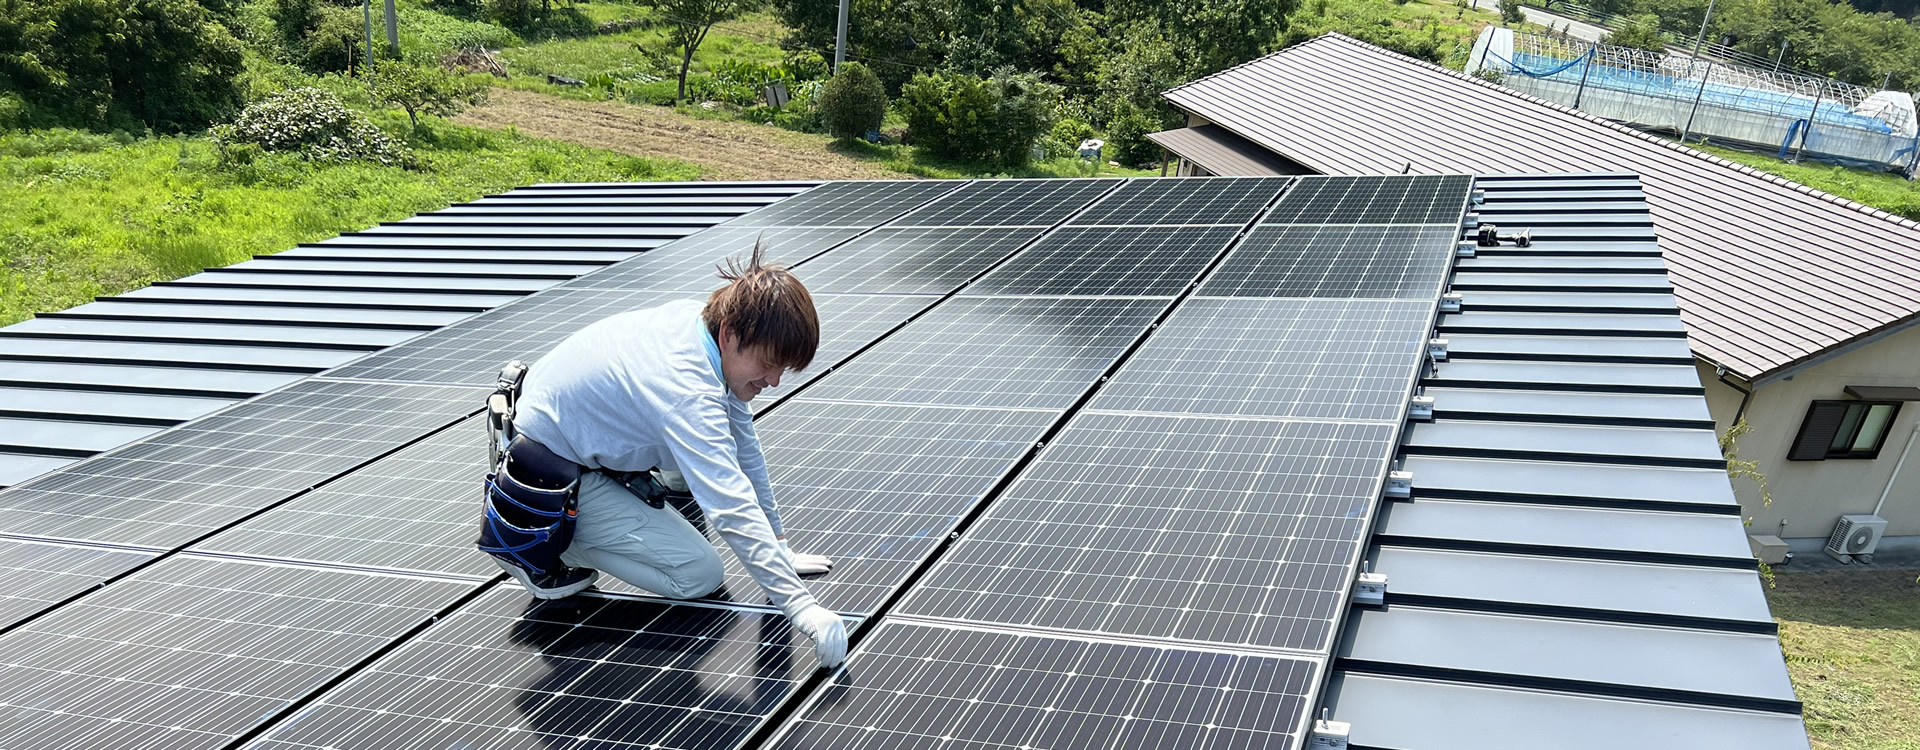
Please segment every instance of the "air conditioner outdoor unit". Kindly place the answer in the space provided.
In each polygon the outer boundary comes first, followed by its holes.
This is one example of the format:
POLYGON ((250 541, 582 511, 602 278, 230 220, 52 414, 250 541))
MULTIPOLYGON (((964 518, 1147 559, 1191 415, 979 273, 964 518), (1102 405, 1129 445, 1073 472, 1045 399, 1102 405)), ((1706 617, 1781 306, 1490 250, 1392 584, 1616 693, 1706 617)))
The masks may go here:
POLYGON ((1827 554, 1844 563, 1851 562, 1856 556, 1863 562, 1871 562, 1871 557, 1886 527, 1886 520, 1874 515, 1842 515, 1829 538, 1825 548, 1827 554))

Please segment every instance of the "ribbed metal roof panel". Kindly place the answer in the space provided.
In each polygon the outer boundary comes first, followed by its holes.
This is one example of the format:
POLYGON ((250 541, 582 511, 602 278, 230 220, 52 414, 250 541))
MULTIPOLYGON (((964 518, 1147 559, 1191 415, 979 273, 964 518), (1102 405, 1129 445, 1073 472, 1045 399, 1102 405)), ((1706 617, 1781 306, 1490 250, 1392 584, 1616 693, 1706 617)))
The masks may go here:
MULTIPOLYGON (((1747 378, 1762 377, 1874 332, 1913 320, 1920 314, 1920 224, 1471 77, 1332 33, 1166 92, 1170 103, 1327 174, 1428 173, 1627 172, 1640 174, 1696 353, 1747 378)), ((1480 180, 1491 201, 1512 190, 1530 194, 1566 188, 1549 180, 1516 177, 1480 180)), ((1626 184, 1591 180, 1586 187, 1626 184)), ((1611 189, 1584 197, 1612 197, 1611 189)))
POLYGON ((1469 606, 1504 605, 1516 611, 1576 617, 1595 612, 1649 624, 1697 626, 1748 632, 1774 633, 1775 627, 1762 591, 1751 585, 1751 573, 1732 569, 1617 562, 1382 546, 1373 560, 1375 569, 1389 576, 1394 601, 1428 606, 1465 603, 1469 606))
POLYGON ((815 183, 535 185, 441 211, 382 225, 60 311, 0 329, 0 483, 2 487, 282 385, 569 280, 814 187, 815 183))

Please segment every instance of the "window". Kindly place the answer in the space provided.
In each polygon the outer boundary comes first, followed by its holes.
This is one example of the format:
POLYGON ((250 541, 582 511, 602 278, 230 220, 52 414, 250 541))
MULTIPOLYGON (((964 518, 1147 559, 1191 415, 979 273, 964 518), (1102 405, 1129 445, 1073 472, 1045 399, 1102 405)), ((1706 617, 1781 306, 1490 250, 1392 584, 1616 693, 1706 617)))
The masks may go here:
POLYGON ((1818 460, 1848 458, 1876 458, 1902 402, 1892 401, 1883 402, 1834 400, 1817 400, 1812 402, 1788 456, 1789 460, 1818 460))

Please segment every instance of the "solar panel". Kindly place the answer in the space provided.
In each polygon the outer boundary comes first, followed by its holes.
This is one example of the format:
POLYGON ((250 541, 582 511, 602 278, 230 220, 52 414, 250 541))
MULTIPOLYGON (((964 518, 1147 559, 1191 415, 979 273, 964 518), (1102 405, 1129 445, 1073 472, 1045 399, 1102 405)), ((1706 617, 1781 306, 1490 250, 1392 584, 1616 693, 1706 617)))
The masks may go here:
POLYGON ((957 228, 933 227, 912 229, 880 228, 795 269, 796 273, 813 293, 841 292, 913 294, 944 294, 957 288, 1040 233, 1040 228, 957 228))
POLYGON ((1203 296, 1272 297, 1355 297, 1435 299, 1449 266, 1458 230, 1442 227, 1343 225, 1311 225, 1283 227, 1259 226, 1237 245, 1196 293, 1203 296))
POLYGON ((771 406, 778 397, 797 392, 799 388, 827 373, 828 369, 916 314, 938 302, 940 297, 923 295, 815 294, 814 299, 821 328, 821 340, 813 362, 807 370, 785 374, 779 387, 768 391, 751 403, 756 412, 771 406))
POLYGON ((1141 334, 1170 301, 1156 298, 1045 298, 969 297, 949 300, 860 355, 845 366, 810 386, 803 397, 809 399, 920 404, 1058 409, 1070 405, 1141 334))
POLYGON ((1435 224, 1459 227, 1473 177, 1465 175, 1423 175, 1414 177, 1396 176, 1333 177, 1313 176, 1299 178, 1270 214, 1262 220, 1262 224, 1435 224))
POLYGON ((1432 302, 1383 300, 1191 298, 1182 304, 1094 397, 1089 409, 1303 419, 1398 421, 1404 414, 1434 308, 1432 302))
POLYGON ((1244 225, 1263 209, 1293 179, 1286 177, 1220 178, 1140 179, 1131 181, 1072 220, 1068 225, 1180 225, 1209 224, 1244 225))
POLYGON ((193 546, 194 551, 488 579, 500 569, 473 547, 479 529, 481 484, 488 458, 483 416, 476 416, 349 474, 317 490, 193 546))
POLYGON ((0 492, 0 531, 32 536, 167 548, 181 545, 480 410, 484 391, 469 388, 304 381, 0 492))
MULTIPOLYGON (((965 513, 1030 448, 1056 416, 1050 412, 817 403, 796 400, 756 424, 789 540, 796 549, 832 557, 836 564, 831 574, 808 579, 808 587, 824 604, 838 613, 868 613, 903 583, 965 513)), ((726 568, 725 598, 746 603, 765 603, 765 596, 730 552, 720 554, 726 568)), ((603 578, 602 589, 634 593, 639 590, 603 578)))
POLYGON ((858 181, 829 183, 727 222, 724 227, 809 226, 868 227, 882 223, 911 208, 967 185, 964 181, 918 180, 858 181))
POLYGON ((1062 227, 1015 256, 1012 260, 967 287, 965 294, 1126 295, 1175 295, 1184 290, 1238 233, 1240 227, 1126 227, 1062 227))
POLYGON ((1121 182, 1113 179, 1076 179, 1070 180, 978 180, 937 202, 914 211, 893 222, 895 227, 932 226, 1047 226, 1057 223, 1121 182))
POLYGON ((790 631, 782 615, 751 610, 580 596, 538 606, 514 585, 493 590, 400 647, 272 730, 250 747, 265 750, 407 746, 421 748, 640 748, 708 750, 737 747, 818 665, 809 640, 790 631))
POLYGON ((221 748, 293 702, 302 699, 473 588, 473 584, 302 567, 221 561, 187 555, 173 557, 0 637, 0 703, 8 720, 0 723, 0 746, 15 748, 148 747, 221 748))
POLYGON ((0 630, 51 606, 90 589, 155 557, 157 553, 109 548, 0 539, 0 571, 4 571, 7 586, 0 590, 0 630))
POLYGON ((1264 748, 1284 750, 1301 746, 1309 695, 1318 683, 1321 663, 1299 658, 1216 652, 974 630, 921 622, 891 622, 884 624, 771 746, 785 750, 893 748, 1064 749, 1264 748))
POLYGON ((794 265, 858 235, 864 228, 784 228, 738 227, 728 224, 718 226, 562 284, 561 288, 692 291, 709 290, 721 286, 717 268, 731 258, 745 261, 757 243, 764 244, 766 260, 794 265))
POLYGON ((1200 418, 1081 412, 908 595, 899 610, 905 614, 1116 635, 1152 637, 1245 647, 1323 650, 1329 647, 1334 619, 1346 605, 1351 576, 1397 433, 1397 425, 1200 418))

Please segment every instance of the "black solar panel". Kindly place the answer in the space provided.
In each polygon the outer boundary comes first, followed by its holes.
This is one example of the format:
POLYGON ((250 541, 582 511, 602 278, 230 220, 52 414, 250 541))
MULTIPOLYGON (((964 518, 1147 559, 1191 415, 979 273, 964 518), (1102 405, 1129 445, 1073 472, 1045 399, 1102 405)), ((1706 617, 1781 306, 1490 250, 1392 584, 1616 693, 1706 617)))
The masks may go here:
POLYGON ((606 289, 554 289, 499 308, 347 364, 326 373, 330 377, 492 386, 502 365, 515 358, 532 363, 575 331, 610 315, 657 306, 676 299, 705 299, 703 292, 637 291, 606 289))
POLYGON ((772 746, 784 750, 910 748, 1084 749, 1262 748, 1284 750, 1300 747, 1310 693, 1319 681, 1320 663, 1307 659, 1224 653, 973 630, 904 622, 886 623, 772 746))
POLYGON ((561 288, 688 291, 709 291, 723 284, 717 269, 729 259, 747 260, 757 242, 765 246, 765 259, 771 262, 797 264, 858 235, 864 228, 805 228, 739 227, 729 224, 712 228, 563 284, 561 288))
POLYGON ((480 410, 484 392, 469 388, 305 381, 0 492, 0 531, 24 535, 168 548, 180 545, 480 410))
MULTIPOLYGON (((797 549, 835 558, 834 572, 807 580, 809 589, 829 608, 844 614, 865 614, 901 585, 966 512, 1036 441, 1056 416, 1048 412, 814 403, 796 400, 756 424, 790 543, 797 549)), ((723 552, 728 596, 745 603, 765 603, 765 596, 731 553, 723 552)), ((602 582, 602 589, 637 592, 617 582, 602 582)))
POLYGON ((1312 650, 1329 648, 1334 616, 1345 606, 1354 566, 1397 432, 1397 425, 1169 417, 1082 412, 1038 457, 913 590, 900 608, 904 614, 1230 645, 1312 650))
POLYGON ((807 389, 803 398, 849 401, 1057 409, 1069 405, 1125 350, 1169 303, 1167 299, 970 297, 950 299, 807 389))
POLYGON ((915 295, 815 294, 814 299, 821 328, 821 341, 813 361, 807 370, 788 373, 782 377, 780 386, 765 392, 751 403, 756 412, 769 406, 783 395, 794 393, 804 385, 825 374, 831 367, 939 300, 937 296, 915 295))
POLYGON ((882 223, 902 212, 966 185, 963 181, 915 180, 911 181, 862 181, 829 183, 727 222, 724 227, 808 226, 813 227, 832 226, 864 228, 882 223))
POLYGON ((1072 220, 1070 225, 1182 225, 1205 224, 1243 225, 1261 211, 1292 179, 1287 177, 1223 177, 1164 180, 1143 179, 1131 181, 1072 220))
POLYGON ((0 746, 11 748, 219 748, 293 702, 301 699, 472 589, 474 584, 180 556, 167 560, 0 637, 0 703, 8 720, 0 723, 0 746))
POLYGON ((1240 227, 1062 227, 965 289, 967 294, 1054 295, 1174 295, 1183 291, 1238 233, 1240 227))
POLYGON ((1459 227, 1473 177, 1464 175, 1423 175, 1414 177, 1394 176, 1332 177, 1312 176, 1299 178, 1270 214, 1262 220, 1262 224, 1435 224, 1459 227))
POLYGON ((953 228, 933 227, 913 229, 878 229, 793 270, 813 293, 847 292, 913 294, 945 294, 957 288, 1040 233, 1040 228, 953 228))
POLYGON ((1308 225, 1285 227, 1262 226, 1255 229, 1234 249, 1197 292, 1204 296, 1277 297, 1358 297, 1435 299, 1447 271, 1458 231, 1447 227, 1340 225, 1308 225))
POLYGON ((538 606, 514 585, 492 591, 388 655, 249 746, 263 750, 382 747, 447 748, 644 748, 712 750, 737 747, 818 665, 809 641, 790 631, 782 615, 749 610, 580 596, 538 606))
POLYGON ((0 569, 8 583, 0 592, 0 630, 46 608, 99 585, 107 579, 125 572, 155 557, 156 553, 74 545, 31 542, 0 539, 0 569))
POLYGON ((984 180, 971 183, 965 188, 904 216, 894 222, 893 226, 1049 226, 1065 218, 1121 182, 1113 179, 1085 179, 1081 180, 984 180))
POLYGON ((483 417, 476 417, 419 442, 280 507, 193 546, 196 551, 483 578, 498 574, 499 568, 473 547, 479 529, 481 482, 488 458, 483 417))
POLYGON ((1380 300, 1193 298, 1182 304, 1096 395, 1089 409, 1307 419, 1397 421, 1404 415, 1415 371, 1424 353, 1427 325, 1435 308, 1431 302, 1380 300))

